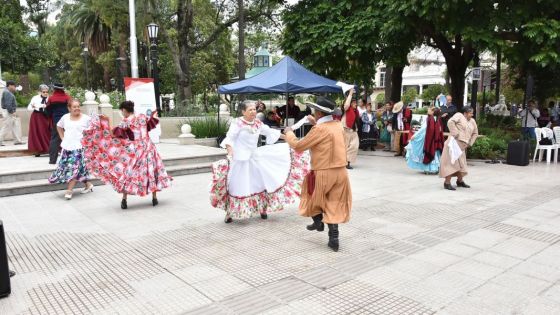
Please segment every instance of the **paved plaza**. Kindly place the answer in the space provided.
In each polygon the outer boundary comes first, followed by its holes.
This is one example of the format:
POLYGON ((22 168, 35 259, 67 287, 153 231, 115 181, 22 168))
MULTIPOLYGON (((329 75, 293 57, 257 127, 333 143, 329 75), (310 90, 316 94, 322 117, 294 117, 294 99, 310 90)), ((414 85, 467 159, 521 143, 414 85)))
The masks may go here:
POLYGON ((11 280, 12 296, 0 300, 0 314, 560 314, 560 166, 541 163, 524 167, 470 162, 470 175, 464 180, 474 188, 444 192, 440 178, 408 170, 402 158, 361 155, 350 174, 354 199, 352 220, 341 227, 341 250, 336 253, 327 248, 327 232, 311 232, 304 229, 311 219, 299 217, 295 205, 264 220, 256 218, 225 225, 222 211, 211 208, 208 201, 209 173, 176 177, 172 188, 159 194, 160 205, 153 208, 149 198, 129 198, 129 210, 120 210, 120 197, 107 186, 96 187, 92 194, 76 195, 72 201, 65 201, 61 191, 0 198, 0 217, 4 223, 11 267, 19 274, 11 280))

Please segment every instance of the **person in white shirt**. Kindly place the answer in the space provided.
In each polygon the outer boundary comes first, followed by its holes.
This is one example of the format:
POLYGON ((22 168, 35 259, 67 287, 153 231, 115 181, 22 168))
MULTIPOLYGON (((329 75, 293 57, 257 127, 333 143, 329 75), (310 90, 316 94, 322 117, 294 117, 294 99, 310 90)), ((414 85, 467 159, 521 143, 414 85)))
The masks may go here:
POLYGON ((522 136, 526 139, 536 139, 535 128, 538 127, 538 122, 537 120, 540 116, 540 112, 536 107, 536 103, 534 100, 530 100, 525 108, 519 114, 520 118, 521 116, 522 136))
POLYGON ((53 172, 49 178, 49 182, 58 184, 67 183, 68 187, 64 197, 69 201, 72 197, 74 185, 79 181, 84 183, 85 187, 81 194, 92 192, 93 188, 93 184, 89 182, 90 175, 86 166, 84 151, 82 145, 83 131, 87 128, 90 118, 89 116, 81 113, 80 102, 74 98, 69 104, 69 113, 65 114, 59 121, 56 126, 58 132, 62 140, 61 145, 62 151, 60 160, 59 160, 57 169, 53 172))
POLYGON ((35 157, 39 157, 43 153, 48 153, 50 144, 51 132, 51 127, 52 121, 50 117, 46 112, 45 109, 49 95, 49 87, 42 83, 39 87, 39 94, 33 97, 30 102, 27 109, 32 112, 29 123, 28 144, 28 150, 35 153, 35 157))

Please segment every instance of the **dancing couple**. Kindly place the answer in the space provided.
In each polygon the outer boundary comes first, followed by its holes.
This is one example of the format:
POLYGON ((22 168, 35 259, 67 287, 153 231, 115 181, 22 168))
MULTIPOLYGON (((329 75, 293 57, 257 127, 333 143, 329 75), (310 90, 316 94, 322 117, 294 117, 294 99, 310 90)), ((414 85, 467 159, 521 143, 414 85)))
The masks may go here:
POLYGON ((213 163, 213 179, 211 187, 211 204, 226 211, 225 222, 230 223, 233 218, 246 218, 259 214, 264 220, 268 212, 282 210, 283 205, 291 203, 301 195, 299 210, 300 215, 313 218, 313 223, 306 228, 310 230, 323 231, 325 222, 328 226, 329 247, 336 252, 339 248, 339 235, 338 224, 349 222, 351 206, 351 191, 346 167, 347 161, 343 126, 332 117, 336 104, 327 98, 319 97, 316 103, 307 103, 315 111, 314 116, 307 116, 313 126, 307 136, 298 140, 291 128, 284 129, 285 136, 255 119, 256 111, 254 103, 244 103, 241 107, 243 116, 232 121, 226 137, 222 144, 228 151, 229 159, 213 163), (257 147, 258 138, 261 134, 266 136, 268 145, 257 147), (287 143, 272 144, 284 137, 287 143), (311 171, 309 171, 309 154, 307 150, 311 151, 311 171))

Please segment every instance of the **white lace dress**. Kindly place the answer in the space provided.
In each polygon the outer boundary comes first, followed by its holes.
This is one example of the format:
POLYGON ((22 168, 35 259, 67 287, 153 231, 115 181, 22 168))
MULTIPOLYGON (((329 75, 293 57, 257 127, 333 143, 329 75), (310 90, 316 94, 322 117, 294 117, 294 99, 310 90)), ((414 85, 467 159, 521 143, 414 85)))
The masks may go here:
POLYGON ((289 148, 287 143, 274 144, 280 137, 280 131, 273 129, 256 119, 252 122, 248 122, 241 118, 237 118, 232 121, 226 136, 220 146, 224 148, 229 144, 233 149, 233 157, 231 161, 223 160, 213 163, 213 179, 211 187, 211 202, 214 207, 223 209, 233 218, 245 218, 262 213, 282 210, 284 205, 295 202, 300 195, 302 180, 309 171, 309 152, 297 153, 289 148), (258 147, 258 142, 261 135, 266 136, 266 145, 258 147))

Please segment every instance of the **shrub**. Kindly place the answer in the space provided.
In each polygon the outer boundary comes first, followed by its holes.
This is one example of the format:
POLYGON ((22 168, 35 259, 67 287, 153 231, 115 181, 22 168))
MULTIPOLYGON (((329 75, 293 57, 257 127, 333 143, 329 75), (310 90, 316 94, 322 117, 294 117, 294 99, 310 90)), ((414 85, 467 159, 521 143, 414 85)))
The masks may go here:
POLYGON ((31 100, 31 98, 35 95, 33 94, 29 95, 23 94, 16 92, 15 94, 17 106, 20 107, 27 107, 31 100))
POLYGON ((413 110, 413 114, 426 115, 428 110, 428 107, 423 107, 421 108, 420 108, 413 110))
POLYGON ((180 129, 183 124, 187 123, 191 126, 192 130, 192 134, 197 138, 210 138, 222 136, 226 134, 229 127, 229 120, 221 119, 218 125, 217 117, 212 117, 208 116, 203 118, 190 119, 181 123, 178 127, 180 129))
POLYGON ((479 159, 493 159, 496 157, 491 147, 491 140, 487 137, 482 137, 477 140, 472 147, 468 148, 467 153, 468 158, 479 159))

